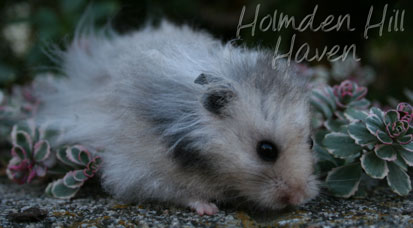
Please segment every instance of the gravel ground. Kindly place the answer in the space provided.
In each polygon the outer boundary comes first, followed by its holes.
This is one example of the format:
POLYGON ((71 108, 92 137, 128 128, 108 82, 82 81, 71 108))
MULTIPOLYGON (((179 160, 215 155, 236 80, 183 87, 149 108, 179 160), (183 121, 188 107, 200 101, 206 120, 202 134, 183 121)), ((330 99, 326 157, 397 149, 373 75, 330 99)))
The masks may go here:
POLYGON ((413 193, 406 197, 399 197, 385 189, 376 190, 370 197, 363 199, 338 199, 326 196, 319 197, 303 206, 276 213, 250 213, 229 209, 222 210, 215 216, 199 216, 195 213, 187 209, 155 204, 127 205, 113 199, 98 190, 97 185, 87 186, 81 191, 75 199, 69 200, 59 200, 46 197, 43 193, 43 185, 19 186, 1 177, 0 182, 0 228, 5 227, 356 227, 413 227, 413 193))

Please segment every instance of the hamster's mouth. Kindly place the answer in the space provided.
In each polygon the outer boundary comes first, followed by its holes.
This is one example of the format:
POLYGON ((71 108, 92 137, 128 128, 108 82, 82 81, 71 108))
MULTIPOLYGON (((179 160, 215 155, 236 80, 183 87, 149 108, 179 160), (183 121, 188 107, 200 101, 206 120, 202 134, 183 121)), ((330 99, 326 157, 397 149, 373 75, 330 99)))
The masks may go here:
POLYGON ((226 200, 226 204, 231 207, 235 207, 235 208, 247 211, 276 211, 285 210, 285 209, 294 207, 293 205, 281 202, 281 201, 272 202, 268 201, 264 201, 266 202, 264 203, 261 201, 254 200, 246 196, 241 196, 238 191, 233 191, 229 192, 226 192, 225 195, 226 199, 230 199, 231 200, 226 200))
POLYGON ((315 176, 310 176, 304 185, 289 185, 289 187, 283 189, 261 188, 251 191, 246 192, 239 190, 233 190, 229 192, 226 192, 225 196, 230 204, 243 209, 253 210, 276 211, 285 210, 289 208, 293 208, 306 203, 313 199, 318 195, 319 187, 318 181, 316 180, 315 176))
POLYGON ((276 204, 271 206, 267 205, 262 205, 261 203, 251 200, 249 200, 245 197, 237 197, 237 199, 236 200, 232 200, 227 202, 224 207, 227 206, 231 208, 235 208, 238 210, 244 211, 248 213, 259 214, 277 214, 293 210, 297 206, 278 203, 276 204))

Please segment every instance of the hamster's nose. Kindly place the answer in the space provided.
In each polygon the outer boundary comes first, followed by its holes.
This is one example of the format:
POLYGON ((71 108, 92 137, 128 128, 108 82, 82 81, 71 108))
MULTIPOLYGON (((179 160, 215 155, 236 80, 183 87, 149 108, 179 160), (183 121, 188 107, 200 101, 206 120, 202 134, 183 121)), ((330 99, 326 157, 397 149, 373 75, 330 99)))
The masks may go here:
POLYGON ((304 199, 303 200, 304 196, 303 197, 302 193, 294 191, 288 191, 290 192, 286 192, 282 197, 280 197, 281 204, 282 203, 286 205, 298 205, 302 203, 304 199))

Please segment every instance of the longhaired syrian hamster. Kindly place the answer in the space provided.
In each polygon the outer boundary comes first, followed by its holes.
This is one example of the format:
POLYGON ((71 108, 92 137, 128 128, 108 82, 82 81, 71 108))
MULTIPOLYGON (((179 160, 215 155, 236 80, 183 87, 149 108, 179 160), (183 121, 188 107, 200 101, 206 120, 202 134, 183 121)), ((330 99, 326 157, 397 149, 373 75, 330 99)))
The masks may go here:
POLYGON ((38 94, 43 102, 37 120, 52 123, 57 129, 65 128, 63 143, 81 143, 92 148, 102 148, 103 166, 101 170, 103 188, 116 198, 128 201, 156 200, 191 207, 200 214, 214 214, 219 210, 214 203, 240 197, 262 209, 279 209, 289 205, 301 204, 314 197, 318 191, 317 182, 313 172, 314 158, 308 140, 310 133, 310 120, 308 96, 304 80, 298 77, 280 60, 273 69, 271 53, 264 50, 245 48, 223 43, 204 32, 193 30, 186 26, 180 27, 164 22, 157 28, 149 26, 139 31, 123 35, 112 32, 106 35, 96 32, 78 32, 67 50, 60 52, 62 78, 48 85, 50 89, 38 89, 38 94))

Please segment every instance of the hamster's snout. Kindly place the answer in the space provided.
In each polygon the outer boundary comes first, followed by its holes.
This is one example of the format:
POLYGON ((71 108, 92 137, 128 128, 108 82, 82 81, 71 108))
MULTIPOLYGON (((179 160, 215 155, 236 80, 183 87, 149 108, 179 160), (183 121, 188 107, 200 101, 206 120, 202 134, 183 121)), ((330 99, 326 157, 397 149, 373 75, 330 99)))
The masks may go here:
POLYGON ((291 205, 295 206, 304 203, 309 196, 308 196, 306 192, 298 188, 292 188, 282 193, 280 198, 280 202, 285 205, 291 205))
POLYGON ((268 179, 268 183, 264 185, 258 186, 253 184, 247 189, 252 191, 244 192, 245 196, 258 205, 262 208, 265 208, 271 210, 277 210, 282 209, 288 206, 297 206, 305 203, 309 201, 315 197, 318 193, 318 182, 314 175, 310 175, 304 180, 296 180, 288 182, 280 178, 268 179))
POLYGON ((296 206, 307 202, 312 199, 317 195, 319 190, 318 183, 314 176, 310 176, 308 180, 304 183, 300 185, 290 185, 280 193, 279 200, 281 204, 287 205, 291 205, 296 206))

